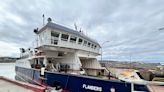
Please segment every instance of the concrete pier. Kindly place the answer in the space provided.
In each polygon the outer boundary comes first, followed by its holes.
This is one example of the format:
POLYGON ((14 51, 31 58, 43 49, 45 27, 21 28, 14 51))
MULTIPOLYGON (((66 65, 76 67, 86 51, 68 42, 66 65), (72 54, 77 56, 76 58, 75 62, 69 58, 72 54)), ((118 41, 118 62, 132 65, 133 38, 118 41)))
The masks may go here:
POLYGON ((38 86, 26 83, 13 80, 0 76, 0 92, 45 92, 45 88, 38 86))
POLYGON ((148 87, 150 91, 151 92, 164 92, 164 86, 151 85, 148 86, 148 87))

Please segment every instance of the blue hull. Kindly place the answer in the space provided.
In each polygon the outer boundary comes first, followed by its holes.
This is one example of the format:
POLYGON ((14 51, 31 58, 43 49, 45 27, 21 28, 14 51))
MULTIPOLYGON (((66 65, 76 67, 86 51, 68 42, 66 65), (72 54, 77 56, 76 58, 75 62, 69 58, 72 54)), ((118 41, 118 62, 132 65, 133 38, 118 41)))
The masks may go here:
MULTIPOLYGON (((102 79, 93 77, 77 75, 66 74, 53 72, 45 72, 44 76, 40 77, 40 73, 39 71, 35 69, 31 69, 19 67, 15 67, 16 75, 20 77, 19 78, 30 83, 38 85, 53 87, 55 87, 59 89, 61 88, 69 92, 104 92, 111 92, 111 90, 115 90, 115 92, 131 92, 131 84, 129 83, 119 81, 107 80, 102 79), (45 79, 42 78, 44 77, 45 79)), ((135 84, 134 86, 134 90, 137 91, 139 91, 150 92, 146 86, 144 85, 139 85, 135 84)))

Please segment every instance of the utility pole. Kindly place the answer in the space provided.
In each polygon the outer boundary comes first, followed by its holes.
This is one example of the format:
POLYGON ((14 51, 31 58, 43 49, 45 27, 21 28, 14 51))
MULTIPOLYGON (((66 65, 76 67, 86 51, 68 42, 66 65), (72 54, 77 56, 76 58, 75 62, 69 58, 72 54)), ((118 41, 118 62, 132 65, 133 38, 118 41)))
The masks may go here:
POLYGON ((103 50, 102 49, 104 44, 108 42, 109 42, 111 41, 106 41, 102 43, 101 48, 101 61, 102 63, 102 58, 103 50))

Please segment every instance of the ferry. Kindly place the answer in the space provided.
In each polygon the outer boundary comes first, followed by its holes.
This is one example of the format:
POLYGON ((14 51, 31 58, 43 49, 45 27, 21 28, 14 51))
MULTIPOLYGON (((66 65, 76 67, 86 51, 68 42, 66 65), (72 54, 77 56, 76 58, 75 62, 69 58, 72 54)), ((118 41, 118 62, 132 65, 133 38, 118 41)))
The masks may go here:
POLYGON ((57 90, 59 92, 132 92, 136 91, 149 92, 149 90, 147 86, 142 84, 138 84, 119 80, 114 80, 101 78, 96 76, 108 76, 109 71, 104 67, 101 66, 96 57, 100 55, 101 55, 99 51, 101 48, 100 44, 96 41, 87 36, 80 30, 81 31, 71 29, 61 25, 54 23, 50 17, 46 20, 48 21, 45 25, 38 29, 38 28, 34 29, 34 32, 36 36, 36 40, 35 44, 33 48, 23 49, 25 48, 20 48, 21 53, 20 55, 20 59, 16 61, 15 68, 16 76, 14 77, 18 80, 21 80, 30 83, 35 84, 40 86, 57 90))

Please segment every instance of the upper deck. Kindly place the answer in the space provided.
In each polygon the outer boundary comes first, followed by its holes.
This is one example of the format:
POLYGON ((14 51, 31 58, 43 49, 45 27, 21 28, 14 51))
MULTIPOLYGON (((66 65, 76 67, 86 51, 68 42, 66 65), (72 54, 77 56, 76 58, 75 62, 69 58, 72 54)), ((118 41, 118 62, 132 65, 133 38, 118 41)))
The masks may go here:
POLYGON ((42 46, 49 45, 47 46, 60 47, 73 49, 87 51, 91 53, 99 54, 100 46, 96 41, 88 37, 81 32, 73 30, 57 24, 50 22, 48 22, 44 27, 39 30, 40 31, 35 32, 37 35, 37 44, 36 48, 38 48, 42 46))

